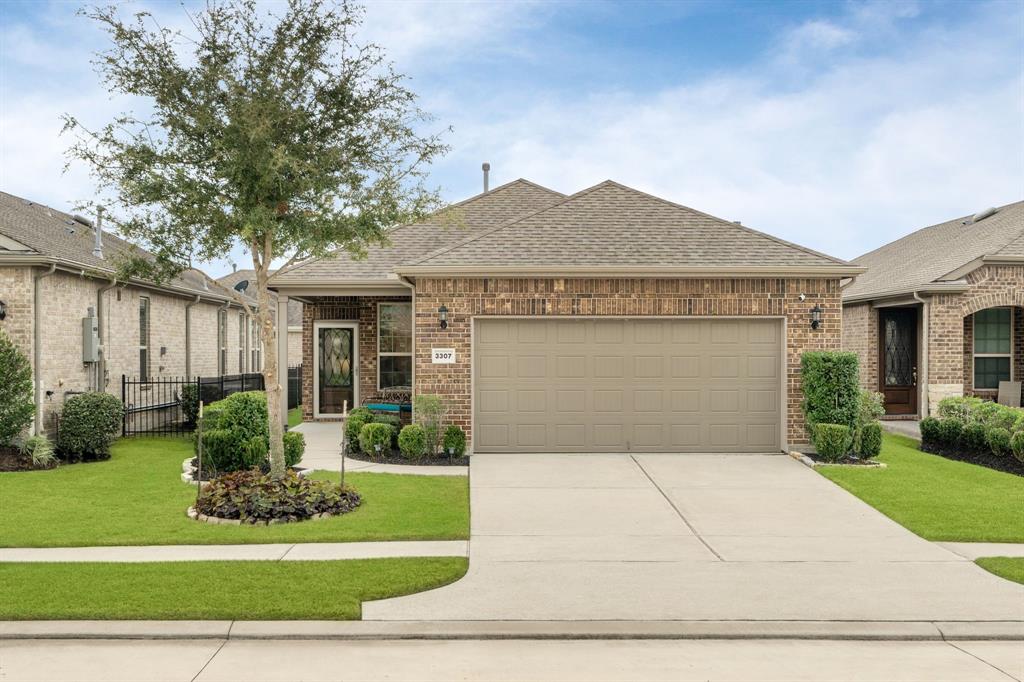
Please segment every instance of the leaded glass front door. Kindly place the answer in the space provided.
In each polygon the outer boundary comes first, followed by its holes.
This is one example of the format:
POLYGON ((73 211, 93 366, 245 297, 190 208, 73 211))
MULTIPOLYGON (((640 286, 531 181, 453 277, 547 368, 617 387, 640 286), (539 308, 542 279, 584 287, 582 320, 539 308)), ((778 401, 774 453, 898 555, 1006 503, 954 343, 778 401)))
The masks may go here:
POLYGON ((916 414, 917 410, 918 381, 917 372, 917 332, 918 316, 916 308, 881 308, 879 312, 880 353, 879 364, 880 390, 883 394, 886 414, 916 414))
POLYGON ((317 323, 316 328, 316 413, 322 415, 342 414, 346 404, 349 411, 356 407, 357 366, 355 325, 349 324, 317 323))

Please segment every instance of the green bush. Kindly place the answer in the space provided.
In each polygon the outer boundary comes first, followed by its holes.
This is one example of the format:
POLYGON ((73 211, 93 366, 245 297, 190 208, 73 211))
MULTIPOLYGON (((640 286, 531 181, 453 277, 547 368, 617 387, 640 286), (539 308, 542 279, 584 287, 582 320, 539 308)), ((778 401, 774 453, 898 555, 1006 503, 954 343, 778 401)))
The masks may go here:
POLYGON ((999 456, 1004 456, 1011 453, 1011 434, 1009 430, 1005 428, 996 426, 988 429, 987 436, 987 441, 989 448, 994 455, 999 456))
POLYGON ((402 455, 407 459, 414 460, 418 460, 423 457, 426 452, 427 445, 426 440, 426 435, 423 427, 417 424, 411 424, 404 427, 399 434, 398 439, 398 444, 402 455))
POLYGON ((211 480, 208 486, 204 487, 195 506, 200 513, 218 518, 239 519, 245 523, 264 523, 272 520, 295 521, 311 518, 315 514, 325 513, 338 514, 351 511, 361 504, 359 493, 332 482, 308 479, 287 470, 284 479, 276 479, 258 470, 245 470, 225 474, 211 480))
POLYGON ((389 450, 392 438, 392 433, 393 429, 390 425, 379 423, 370 423, 364 425, 360 433, 359 440, 360 447, 363 452, 369 455, 374 455, 378 454, 378 445, 380 451, 385 453, 389 450))
POLYGON ((445 412, 444 402, 440 396, 431 394, 424 394, 414 397, 414 410, 415 422, 424 428, 427 447, 427 453, 432 456, 436 456, 441 443, 443 433, 442 429, 445 412))
POLYGON ((303 433, 292 431, 284 432, 283 438, 285 466, 290 468, 298 465, 303 456, 305 448, 305 441, 303 433))
POLYGON ((34 393, 31 366, 27 357, 13 342, 4 331, 0 329, 0 375, 3 379, 0 383, 0 446, 8 446, 31 424, 35 414, 34 393))
POLYGON ((975 409, 974 418, 982 423, 987 427, 993 427, 1004 428, 1008 430, 1012 430, 1020 414, 1020 410, 988 401, 984 401, 975 409))
POLYGON ((183 418, 186 424, 195 425, 197 422, 199 410, 200 394, 198 385, 193 383, 189 383, 182 386, 179 399, 183 418))
POLYGON ((363 407, 359 407, 352 410, 348 413, 348 417, 351 418, 361 419, 366 423, 370 423, 374 421, 374 413, 369 408, 363 407))
POLYGON ((863 431, 868 425, 873 424, 884 414, 884 396, 880 393, 860 389, 859 393, 857 418, 853 434, 853 446, 854 452, 860 453, 862 448, 863 431))
POLYGON ((964 423, 959 418, 948 418, 940 421, 939 430, 939 439, 941 444, 946 447, 953 448, 960 446, 964 427, 964 423))
POLYGON ((987 429, 981 422, 972 421, 964 426, 961 437, 961 442, 964 448, 970 452, 979 453, 988 451, 987 436, 987 429))
POLYGON ((1013 434, 1010 444, 1012 454, 1016 459, 1022 463, 1024 463, 1024 429, 1013 434))
POLYGON ((65 401, 59 423, 57 444, 58 452, 62 459, 72 462, 87 460, 108 459, 110 447, 121 428, 125 409, 119 399, 104 392, 90 392, 72 396, 65 401))
POLYGON ((919 426, 921 433, 923 443, 936 445, 940 443, 940 421, 934 417, 927 417, 922 419, 919 426))
POLYGON ((848 453, 851 443, 850 427, 844 424, 817 423, 815 427, 815 445, 818 455, 827 462, 836 462, 848 453))
POLYGON ((347 443, 348 452, 357 453, 361 451, 359 437, 363 427, 367 424, 372 422, 372 414, 367 410, 361 412, 358 410, 354 410, 346 417, 344 430, 347 443))
POLYGON ((878 456, 881 451, 883 439, 882 426, 877 422, 872 422, 863 427, 860 438, 860 444, 856 451, 859 456, 863 459, 869 459, 878 456))
POLYGON ((203 467, 218 472, 236 471, 264 465, 269 448, 269 422, 265 395, 261 390, 236 393, 205 408, 202 421, 202 445, 203 467))
POLYGON ((398 436, 402 427, 399 415, 387 413, 383 413, 381 414, 375 414, 373 421, 375 423, 379 423, 386 424, 392 427, 392 439, 391 448, 393 449, 398 448, 398 436))
POLYGON ((942 399, 939 403, 937 411, 938 416, 943 419, 950 418, 956 418, 965 423, 972 421, 976 410, 984 401, 979 398, 974 397, 956 396, 953 396, 942 399))
POLYGON ((860 407, 860 395, 857 357, 854 353, 831 351, 805 352, 801 358, 801 365, 803 398, 802 407, 812 440, 817 432, 815 424, 837 424, 847 426, 850 431, 855 431, 860 407))
POLYGON ((464 430, 455 425, 449 425, 444 432, 443 443, 443 449, 445 453, 451 456, 460 457, 464 455, 466 447, 466 436, 464 430))
POLYGON ((19 447, 21 454, 29 457, 34 468, 49 468, 57 463, 57 458, 54 452, 54 447, 49 438, 44 434, 28 437, 19 447))

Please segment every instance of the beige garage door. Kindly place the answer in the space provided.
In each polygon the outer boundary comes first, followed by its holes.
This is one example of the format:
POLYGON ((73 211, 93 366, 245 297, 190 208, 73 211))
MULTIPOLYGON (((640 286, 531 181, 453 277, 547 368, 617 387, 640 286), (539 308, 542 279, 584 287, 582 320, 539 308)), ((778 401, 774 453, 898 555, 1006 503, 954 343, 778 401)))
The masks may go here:
POLYGON ((579 319, 477 319, 474 337, 474 368, 475 452, 767 452, 780 450, 782 329, 780 320, 579 319))

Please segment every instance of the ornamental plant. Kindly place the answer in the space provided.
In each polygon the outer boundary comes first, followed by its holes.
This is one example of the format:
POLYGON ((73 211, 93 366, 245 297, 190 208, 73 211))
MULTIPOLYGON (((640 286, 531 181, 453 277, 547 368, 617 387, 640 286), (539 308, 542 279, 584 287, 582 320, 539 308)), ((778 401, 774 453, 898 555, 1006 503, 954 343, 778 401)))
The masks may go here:
POLYGON ((445 454, 456 457, 460 457, 465 454, 466 446, 466 436, 464 430, 456 425, 449 425, 445 430, 443 441, 443 449, 445 454))
POLYGON ((361 450, 368 455, 376 455, 389 452, 392 438, 392 428, 389 424, 375 423, 364 424, 360 433, 359 440, 361 450))
POLYGON ((60 418, 57 439, 57 451, 64 460, 72 462, 109 459, 110 447, 122 427, 124 408, 119 399, 105 392, 89 392, 71 396, 65 401, 60 418))
POLYGON ((414 413, 416 423, 423 427, 427 444, 427 453, 431 456, 436 456, 441 445, 443 434, 443 423, 446 410, 443 400, 439 395, 429 394, 422 394, 414 397, 414 413))
POLYGON ((820 448, 815 439, 818 432, 816 424, 844 425, 851 433, 856 429, 861 400, 858 375, 859 371, 857 357, 854 353, 833 351, 813 351, 804 353, 801 358, 802 389, 803 395, 802 407, 812 442, 820 453, 820 448))
POLYGON ((398 439, 398 443, 401 454, 407 459, 412 460, 418 460, 422 458, 426 452, 427 445, 425 432, 422 426, 418 424, 409 424, 404 427, 399 434, 398 439))
POLYGON ((849 426, 842 424, 819 423, 815 427, 815 446, 819 456, 827 462, 835 462, 841 460, 850 450, 851 433, 849 426))
POLYGON ((194 506, 199 513, 217 518, 238 519, 245 523, 264 523, 272 521, 300 521, 321 513, 340 514, 355 510, 361 503, 361 497, 355 490, 327 481, 313 480, 288 471, 281 477, 274 477, 255 469, 224 474, 213 479, 203 489, 194 506))
POLYGON ((10 446, 17 437, 30 426, 34 417, 33 383, 31 366, 27 357, 13 342, 4 330, 0 329, 0 377, 4 377, 0 384, 0 446, 10 446))

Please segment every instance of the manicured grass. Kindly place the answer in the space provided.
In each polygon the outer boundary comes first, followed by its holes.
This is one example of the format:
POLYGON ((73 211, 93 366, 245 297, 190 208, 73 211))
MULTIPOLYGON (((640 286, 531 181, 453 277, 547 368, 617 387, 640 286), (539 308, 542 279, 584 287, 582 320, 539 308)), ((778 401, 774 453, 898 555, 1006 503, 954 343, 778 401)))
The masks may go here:
POLYGON ((258 620, 267 619, 358 619, 361 615, 361 602, 415 593, 454 582, 465 574, 468 560, 457 557, 325 561, 278 562, 268 561, 218 561, 139 563, 84 563, 0 564, 0 619, 220 619, 258 620))
POLYGON ((886 433, 879 460, 887 464, 887 468, 821 467, 817 471, 925 539, 936 541, 986 542, 1024 542, 1024 478, 990 469, 921 452, 916 440, 886 433))
POLYGON ((289 410, 287 416, 287 423, 289 427, 294 427, 302 423, 303 420, 302 415, 302 410, 301 406, 289 410))
MULTIPOLYGON (((468 481, 466 477, 348 473, 345 482, 363 494, 363 505, 356 511, 330 519, 259 527, 215 525, 190 520, 184 513, 195 498, 195 488, 179 481, 182 461, 192 453, 189 439, 128 438, 115 443, 110 461, 63 466, 49 471, 0 473, 0 546, 13 547, 322 542, 429 539, 465 539, 469 537, 468 481)), ((339 473, 316 472, 318 478, 338 480, 339 473)))
POLYGON ((976 563, 987 571, 1011 581, 1024 584, 1024 558, 1014 557, 987 557, 977 559, 976 563))

